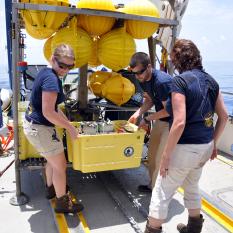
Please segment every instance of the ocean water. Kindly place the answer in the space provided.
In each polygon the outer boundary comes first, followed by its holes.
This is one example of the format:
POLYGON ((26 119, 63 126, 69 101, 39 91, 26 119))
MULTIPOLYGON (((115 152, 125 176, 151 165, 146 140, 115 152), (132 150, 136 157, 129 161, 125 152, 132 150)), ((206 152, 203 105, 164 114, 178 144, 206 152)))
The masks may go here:
MULTIPOLYGON (((229 92, 233 93, 233 61, 230 61, 226 62, 203 62, 203 64, 205 71, 215 78, 215 80, 219 83, 221 91, 224 92, 229 92)), ((9 88, 9 82, 8 78, 7 67, 0 64, 0 88, 9 88)), ((233 114, 233 95, 223 94, 225 103, 229 114, 233 114)))
POLYGON ((223 61, 219 62, 203 62, 203 64, 205 71, 211 75, 219 84, 220 88, 222 92, 228 92, 232 93, 232 95, 227 94, 223 94, 224 100, 224 102, 227 108, 229 114, 233 114, 233 61, 221 62, 223 61))

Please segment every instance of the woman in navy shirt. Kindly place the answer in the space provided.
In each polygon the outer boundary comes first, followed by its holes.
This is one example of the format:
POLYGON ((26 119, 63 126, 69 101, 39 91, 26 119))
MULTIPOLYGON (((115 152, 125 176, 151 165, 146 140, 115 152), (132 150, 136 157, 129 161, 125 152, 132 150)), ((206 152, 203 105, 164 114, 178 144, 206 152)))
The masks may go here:
POLYGON ((217 82, 207 73, 203 70, 201 57, 198 49, 192 41, 182 39, 177 40, 171 53, 171 59, 175 68, 179 73, 173 80, 171 91, 171 97, 167 104, 167 112, 171 115, 169 136, 164 150, 162 154, 160 169, 160 175, 156 181, 155 187, 153 191, 150 206, 149 216, 146 228, 145 233, 158 233, 162 232, 162 224, 166 219, 168 210, 168 206, 174 194, 178 187, 182 186, 184 190, 184 204, 189 213, 188 225, 180 224, 176 227, 180 233, 200 233, 204 219, 200 213, 201 207, 201 198, 198 185, 203 166, 209 159, 213 159, 217 156, 216 143, 224 129, 228 116, 217 82), (213 124, 213 116, 215 112, 218 117, 215 128, 213 124))
POLYGON ((71 47, 62 43, 55 49, 50 61, 51 66, 41 70, 35 80, 33 87, 29 106, 25 116, 24 129, 25 134, 29 141, 47 161, 45 169, 47 186, 46 190, 47 192, 46 196, 49 199, 56 197, 55 201, 56 205, 54 210, 59 213, 75 213, 82 210, 84 208, 81 204, 73 203, 70 194, 67 189, 66 182, 66 159, 64 153, 63 143, 62 140, 57 133, 55 126, 63 128, 67 130, 73 140, 78 139, 78 133, 75 127, 71 125, 68 119, 58 107, 58 105, 64 101, 64 96, 61 79, 74 67, 75 58, 74 53, 71 47))

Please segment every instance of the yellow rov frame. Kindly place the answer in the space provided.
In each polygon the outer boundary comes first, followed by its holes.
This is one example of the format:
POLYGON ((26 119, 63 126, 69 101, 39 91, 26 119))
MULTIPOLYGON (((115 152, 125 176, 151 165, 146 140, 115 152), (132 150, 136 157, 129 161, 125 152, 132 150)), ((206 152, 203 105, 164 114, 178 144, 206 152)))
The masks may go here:
MULTIPOLYGON (((83 9, 79 9, 72 7, 64 7, 47 5, 23 3, 18 3, 18 1, 13 1, 12 6, 12 61, 13 83, 13 116, 15 133, 14 138, 15 166, 16 182, 16 197, 10 200, 12 205, 20 205, 25 204, 28 200, 26 196, 21 192, 20 171, 20 160, 33 157, 38 157, 38 155, 31 146, 30 146, 22 132, 22 109, 20 113, 19 102, 19 81, 20 74, 17 68, 17 64, 23 57, 23 48, 19 45, 20 31, 22 27, 19 18, 19 10, 34 10, 60 12, 67 13, 70 15, 80 15, 78 14, 112 17, 119 19, 131 19, 159 23, 160 27, 165 26, 171 26, 173 34, 172 40, 174 44, 176 37, 176 33, 178 24, 178 20, 173 20, 144 16, 135 15, 118 12, 111 12, 99 10, 83 9)), ((68 153, 68 158, 70 162, 72 162, 74 169, 84 172, 90 172, 135 167, 140 166, 140 160, 144 135, 144 131, 136 131, 133 133, 127 133, 102 135, 82 136, 77 142, 71 143, 69 137, 67 137, 68 153)), ((88 103, 87 76, 87 65, 85 65, 80 68, 80 80, 78 94, 79 109, 85 109, 88 103)), ((151 36, 148 40, 149 51, 153 65, 155 66, 155 39, 151 36)))
MULTIPOLYGON (((60 128, 57 128, 58 135, 61 139, 65 133, 66 135, 68 161, 71 163, 74 170, 78 170, 84 173, 91 172, 97 172, 102 171, 136 167, 140 166, 143 142, 145 133, 144 130, 137 130, 137 126, 130 124, 133 132, 129 133, 119 133, 115 132, 107 134, 85 135, 80 135, 78 139, 72 141, 69 135, 66 131, 60 128)), ((24 112, 19 112, 19 123, 18 127, 19 139, 19 159, 24 160, 30 158, 39 158, 40 156, 33 146, 29 143, 23 131, 22 124, 22 120, 24 116, 24 112)), ((119 121, 113 121, 115 130, 116 132, 120 125, 129 124, 125 121, 119 121)), ((81 124, 78 122, 72 122, 73 125, 78 128, 81 124)), ((21 106, 25 104, 21 101, 19 104, 19 109, 23 109, 21 106)))

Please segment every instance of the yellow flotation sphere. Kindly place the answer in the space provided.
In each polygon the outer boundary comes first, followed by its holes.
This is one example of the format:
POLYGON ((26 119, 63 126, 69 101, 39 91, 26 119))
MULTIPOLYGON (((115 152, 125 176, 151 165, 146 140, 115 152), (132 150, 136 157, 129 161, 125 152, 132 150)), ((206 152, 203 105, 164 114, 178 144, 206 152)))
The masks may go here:
MULTIPOLYGON (((115 22, 115 19, 110 17, 99 16, 83 15, 79 15, 78 18, 79 23, 83 29, 87 31, 90 35, 94 36, 98 36, 106 33, 111 30, 115 22)), ((115 11, 115 8, 113 3, 112 0, 80 0, 77 4, 77 8, 83 8, 99 10, 114 11, 115 11)))
POLYGON ((27 33, 32 37, 36 39, 42 40, 47 38, 51 36, 54 32, 55 31, 47 28, 39 28, 34 26, 28 25, 30 24, 25 24, 25 28, 27 33))
POLYGON ((66 44, 70 45, 73 49, 75 54, 75 67, 77 68, 87 64, 91 56, 92 50, 92 42, 93 44, 91 37, 82 29, 78 27, 77 26, 77 21, 75 17, 69 26, 60 30, 54 35, 51 43, 52 49, 52 50, 56 48, 59 44, 66 44))
POLYGON ((101 71, 97 71, 95 72, 94 72, 90 75, 88 79, 89 83, 89 85, 91 85, 96 82, 98 82, 103 83, 112 76, 112 72, 101 71))
MULTIPOLYGON (((31 10, 20 10, 21 15, 25 23, 25 27, 28 34, 34 38, 39 39, 45 39, 49 37, 55 32, 56 32, 61 25, 68 16, 68 13, 52 12, 47 11, 31 10)), ((67 0, 21 0, 22 3, 43 4, 51 5, 56 6, 69 6, 69 1, 67 0)))
POLYGON ((51 37, 47 39, 44 44, 43 49, 44 56, 48 62, 50 59, 52 54, 52 50, 51 45, 53 37, 51 37))
POLYGON ((110 72, 100 71, 96 71, 89 76, 88 81, 88 86, 89 88, 96 96, 103 97, 102 94, 102 86, 106 81, 107 80, 112 76, 112 73, 110 72))
POLYGON ((102 89, 102 96, 107 99, 119 106, 129 101, 129 100, 135 92, 135 86, 127 79, 123 77, 119 74, 117 73, 113 73, 112 77, 107 80, 106 81, 103 86, 102 89))
POLYGON ((102 10, 115 11, 115 8, 113 3, 112 0, 81 0, 77 3, 77 7, 80 8, 86 8, 91 9, 102 10))
POLYGON ((127 79, 123 77, 118 73, 112 72, 108 72, 99 71, 95 72, 89 76, 89 87, 93 93, 97 96, 108 99, 109 100, 115 104, 119 106, 127 102, 135 92, 135 86, 127 79))
POLYGON ((102 64, 101 63, 100 61, 99 61, 97 53, 98 53, 98 40, 100 40, 96 37, 94 37, 93 40, 92 49, 91 56, 88 62, 88 65, 92 67, 96 67, 102 64))
MULTIPOLYGON (((143 39, 147 38, 151 36, 158 30, 159 25, 160 24, 151 22, 134 20, 126 20, 126 29, 129 34, 134 38, 137 39, 143 39)), ((159 11, 156 6, 156 5, 151 2, 147 0, 135 0, 131 2, 127 4, 126 4, 124 8, 120 9, 120 11, 125 13, 138 15, 145 16, 149 16, 159 18, 160 16, 159 11)))
POLYGON ((101 63, 114 71, 116 71, 120 70, 124 68, 129 64, 131 56, 135 53, 136 49, 136 45, 134 39, 127 33, 126 33, 124 28, 119 28, 121 29, 115 29, 102 36, 98 44, 98 57, 101 63))

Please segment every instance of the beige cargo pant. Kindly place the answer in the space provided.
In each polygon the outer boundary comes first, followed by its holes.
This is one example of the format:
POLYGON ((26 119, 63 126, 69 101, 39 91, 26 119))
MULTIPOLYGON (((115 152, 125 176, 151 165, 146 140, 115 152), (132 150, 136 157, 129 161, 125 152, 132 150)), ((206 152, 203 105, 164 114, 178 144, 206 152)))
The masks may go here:
POLYGON ((201 197, 199 191, 199 180, 201 176, 203 166, 210 158, 213 151, 213 141, 206 144, 178 144, 172 153, 168 169, 168 173, 165 178, 158 176, 155 186, 152 193, 151 201, 149 209, 149 216, 158 219, 166 219, 168 212, 168 206, 178 187, 183 187, 184 191, 184 204, 187 209, 196 209, 201 208, 201 197))
POLYGON ((156 179, 158 175, 160 167, 161 156, 164 148, 166 144, 169 132, 169 123, 164 121, 157 120, 153 125, 152 131, 151 131, 148 149, 148 165, 149 175, 151 180, 151 184, 152 188, 154 187, 156 179))

